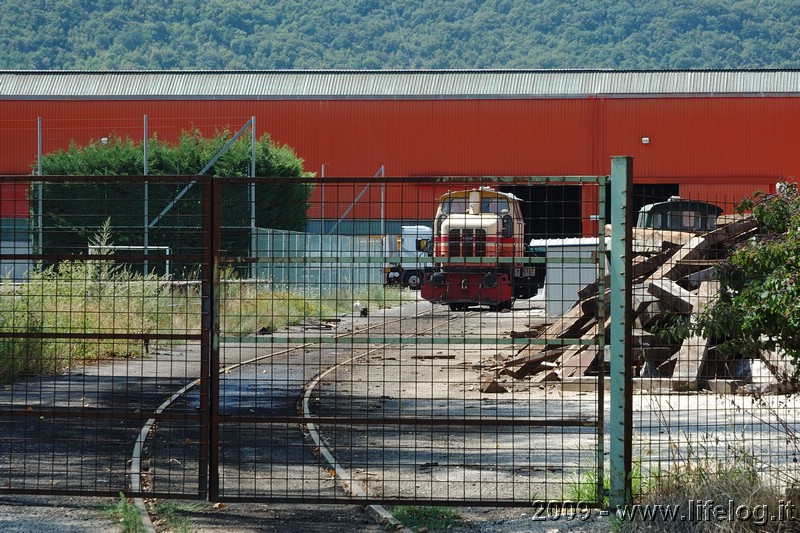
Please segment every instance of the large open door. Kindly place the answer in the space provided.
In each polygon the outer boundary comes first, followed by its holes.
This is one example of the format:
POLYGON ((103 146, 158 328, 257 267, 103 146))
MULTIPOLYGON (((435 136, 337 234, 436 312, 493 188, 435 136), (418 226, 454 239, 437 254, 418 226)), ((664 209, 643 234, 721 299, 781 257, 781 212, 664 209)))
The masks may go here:
POLYGON ((582 235, 581 211, 582 193, 582 186, 578 184, 574 185, 554 184, 541 183, 536 185, 518 185, 507 187, 500 187, 502 191, 510 192, 523 199, 522 210, 526 225, 526 242, 536 238, 553 238, 578 237, 582 235))

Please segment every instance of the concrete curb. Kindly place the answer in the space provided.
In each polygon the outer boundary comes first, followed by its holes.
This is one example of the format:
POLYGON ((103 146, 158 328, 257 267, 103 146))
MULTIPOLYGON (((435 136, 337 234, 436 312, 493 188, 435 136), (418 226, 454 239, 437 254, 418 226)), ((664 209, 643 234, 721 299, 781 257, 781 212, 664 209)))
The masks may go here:
MULTIPOLYGON (((310 415, 310 398, 314 389, 326 375, 330 374, 340 366, 351 362, 356 359, 366 356, 379 349, 375 349, 366 352, 329 368, 313 379, 306 388, 303 398, 303 410, 304 418, 309 421, 306 426, 310 436, 333 472, 335 477, 341 484, 343 490, 356 498, 367 498, 367 493, 361 485, 353 480, 349 471, 339 464, 323 441, 310 415)), ((366 508, 376 516, 378 520, 389 524, 402 533, 413 533, 411 529, 406 528, 397 520, 381 505, 370 505, 366 508)))

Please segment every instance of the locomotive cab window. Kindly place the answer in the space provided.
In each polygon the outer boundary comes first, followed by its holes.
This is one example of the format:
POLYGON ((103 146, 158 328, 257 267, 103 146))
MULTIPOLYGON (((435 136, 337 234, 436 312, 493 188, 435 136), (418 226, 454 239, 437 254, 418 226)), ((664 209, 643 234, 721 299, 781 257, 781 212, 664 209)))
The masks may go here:
POLYGON ((481 205, 481 213, 491 213, 500 214, 509 212, 509 207, 507 199, 497 198, 483 198, 481 205))
POLYGON ((449 214, 463 214, 467 212, 468 208, 468 203, 467 199, 463 198, 457 198, 455 199, 451 199, 445 200, 442 204, 441 209, 442 213, 449 214))

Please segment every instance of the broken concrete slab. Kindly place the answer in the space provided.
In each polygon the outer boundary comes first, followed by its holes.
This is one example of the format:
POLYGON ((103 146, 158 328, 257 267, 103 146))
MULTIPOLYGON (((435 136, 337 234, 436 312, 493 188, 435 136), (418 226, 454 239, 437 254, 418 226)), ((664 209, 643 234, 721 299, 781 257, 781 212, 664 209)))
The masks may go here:
POLYGON ((582 376, 586 374, 588 369, 592 366, 596 358, 598 350, 596 346, 591 345, 582 347, 583 349, 578 351, 561 365, 560 374, 561 379, 576 376, 582 376))
POLYGON ((657 299, 651 302, 643 302, 641 306, 635 310, 636 315, 638 319, 640 327, 644 329, 650 329, 657 323, 663 320, 666 314, 675 311, 657 299))
POLYGON ((508 391, 506 388, 499 384, 495 376, 490 375, 483 379, 481 386, 481 392, 486 393, 507 393, 508 391))
POLYGON ((708 247, 709 240, 703 236, 695 236, 685 243, 668 262, 666 262, 649 277, 652 279, 665 279, 677 281, 689 272, 690 268, 680 262, 685 260, 702 258, 704 250, 708 247))
POLYGON ((719 394, 730 394, 737 393, 739 388, 746 384, 744 381, 739 380, 717 379, 709 379, 707 382, 709 389, 713 392, 719 394))
POLYGON ((660 230, 649 228, 642 228, 634 227, 632 230, 632 251, 635 253, 657 253, 664 250, 665 245, 682 246, 696 235, 690 232, 685 232, 674 230, 660 230))
POLYGON ((691 292, 685 289, 673 281, 666 279, 653 279, 647 286, 648 292, 660 301, 679 313, 689 315, 692 311, 693 307, 690 301, 691 296, 691 292))
POLYGON ((784 353, 779 349, 761 352, 760 358, 778 382, 788 382, 793 379, 796 371, 793 361, 784 353))
POLYGON ((566 347, 561 347, 556 349, 547 350, 536 353, 529 352, 528 354, 505 362, 492 368, 494 370, 517 379, 533 374, 544 368, 553 368, 546 364, 554 361, 560 357, 566 349, 566 347))
MULTIPOLYGON (((677 391, 690 390, 698 390, 700 374, 708 356, 709 344, 708 340, 699 335, 692 335, 684 341, 677 355, 677 361, 672 375, 673 389, 677 391)), ((704 282, 695 294, 690 295, 692 308, 693 320, 718 296, 719 286, 717 282, 704 282)))

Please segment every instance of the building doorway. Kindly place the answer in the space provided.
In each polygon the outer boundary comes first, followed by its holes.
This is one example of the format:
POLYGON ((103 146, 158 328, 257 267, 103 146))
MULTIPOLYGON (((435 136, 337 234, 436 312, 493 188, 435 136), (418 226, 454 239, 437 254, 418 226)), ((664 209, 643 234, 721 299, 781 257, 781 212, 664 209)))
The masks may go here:
POLYGON ((532 239, 578 237, 582 236, 582 185, 571 185, 536 183, 529 185, 502 186, 501 190, 512 193, 523 200, 521 207, 526 226, 525 243, 532 239))

